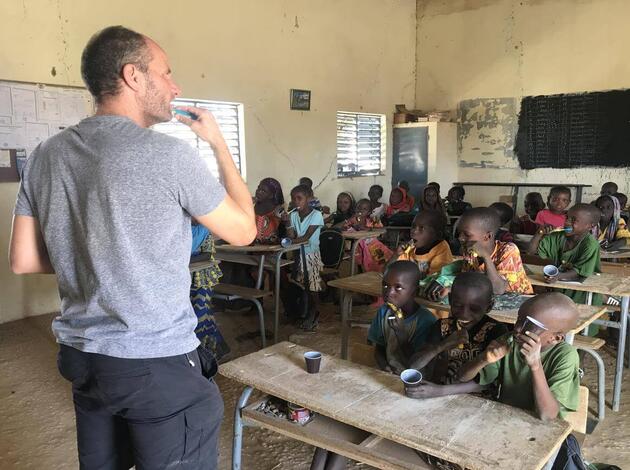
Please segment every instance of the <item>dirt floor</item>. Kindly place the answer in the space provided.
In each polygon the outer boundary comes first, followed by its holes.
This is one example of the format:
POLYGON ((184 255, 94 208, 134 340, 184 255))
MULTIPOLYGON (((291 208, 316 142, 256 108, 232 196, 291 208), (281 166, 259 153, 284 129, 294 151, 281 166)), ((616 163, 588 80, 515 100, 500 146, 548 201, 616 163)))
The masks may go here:
MULTIPOLYGON (((56 368, 57 346, 51 333, 50 326, 53 315, 43 315, 0 325, 0 468, 4 470, 15 469, 77 469, 74 416, 69 385, 58 374, 56 368)), ((267 470, 293 470, 308 469, 314 448, 265 430, 246 428, 243 446, 243 469, 267 470)), ((630 469, 630 375, 626 369, 621 411, 615 414, 608 407, 606 417, 585 440, 583 450, 588 461, 615 464, 624 469, 630 469)), ((327 353, 339 354, 339 322, 333 304, 322 305, 322 321, 316 333, 304 333, 288 325, 282 325, 281 339, 289 339, 327 353)), ((254 351, 260 347, 260 338, 247 332, 257 331, 257 317, 250 313, 223 312, 216 314, 219 324, 232 349, 232 359, 254 351)), ((230 469, 233 415, 234 406, 242 389, 241 384, 219 377, 217 381, 224 397, 226 413, 221 432, 220 469, 230 469)), ((591 389, 590 409, 592 418, 596 405, 596 364, 590 357, 585 357, 582 367, 586 371, 583 383, 591 389)), ((606 396, 610 401, 615 358, 605 346, 602 355, 606 363, 607 382, 606 396)), ((349 463, 348 469, 371 468, 357 463, 349 463)), ((268 331, 271 331, 272 313, 266 312, 268 331)), ((352 334, 359 337, 366 332, 358 328, 352 334)))

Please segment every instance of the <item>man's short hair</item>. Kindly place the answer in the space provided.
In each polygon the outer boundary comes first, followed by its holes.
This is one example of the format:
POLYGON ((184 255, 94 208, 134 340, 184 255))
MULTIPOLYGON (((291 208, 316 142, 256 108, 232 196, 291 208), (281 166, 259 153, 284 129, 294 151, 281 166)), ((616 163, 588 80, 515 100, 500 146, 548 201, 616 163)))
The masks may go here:
POLYGON ((500 217, 495 209, 487 207, 479 207, 470 209, 467 211, 460 217, 459 226, 465 221, 474 221, 480 225, 484 231, 489 232, 496 233, 500 226, 500 217))
POLYGON ((489 207, 497 211, 499 215, 501 224, 503 225, 512 220, 514 216, 514 211, 512 207, 506 203, 502 202, 493 202, 489 207))
POLYGON ((144 36, 122 26, 110 26, 93 35, 84 49, 81 58, 81 74, 86 87, 94 97, 97 103, 102 103, 106 97, 118 95, 120 89, 121 71, 126 64, 134 64, 141 72, 146 73, 150 62, 152 58, 144 36))

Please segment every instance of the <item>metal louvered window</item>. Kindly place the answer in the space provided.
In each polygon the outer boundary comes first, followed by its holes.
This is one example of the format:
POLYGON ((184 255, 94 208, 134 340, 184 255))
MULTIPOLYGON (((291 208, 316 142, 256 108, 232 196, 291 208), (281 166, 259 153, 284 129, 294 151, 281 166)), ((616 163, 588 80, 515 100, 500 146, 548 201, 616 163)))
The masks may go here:
MULTIPOLYGON (((177 99, 172 102, 172 106, 193 106, 206 109, 212 112, 220 128, 235 163, 241 175, 245 178, 246 171, 245 162, 243 115, 243 105, 238 103, 215 101, 183 99, 177 99)), ((153 125, 154 130, 179 138, 189 143, 192 147, 197 149, 213 174, 218 177, 218 170, 212 149, 207 143, 199 138, 185 125, 174 119, 169 122, 153 125)))
POLYGON ((338 111, 337 116, 337 177, 344 177, 367 176, 381 174, 384 169, 386 141, 386 120, 385 115, 338 111))

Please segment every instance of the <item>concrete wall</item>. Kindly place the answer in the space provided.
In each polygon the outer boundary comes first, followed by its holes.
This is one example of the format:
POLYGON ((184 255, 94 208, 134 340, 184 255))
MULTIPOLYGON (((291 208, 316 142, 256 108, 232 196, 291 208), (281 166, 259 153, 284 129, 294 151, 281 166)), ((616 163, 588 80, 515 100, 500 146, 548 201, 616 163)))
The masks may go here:
MULTIPOLYGON (((319 186, 316 192, 324 202, 332 205, 340 190, 352 190, 356 196, 365 195, 369 186, 376 182, 388 186, 391 176, 391 133, 388 134, 387 170, 385 176, 344 179, 336 179, 336 110, 386 113, 389 127, 394 104, 401 103, 413 107, 415 87, 416 5, 414 0, 235 0, 227 2, 194 0, 178 4, 163 0, 91 2, 76 0, 25 0, 1 2, 0 9, 3 25, 0 36, 0 79, 81 86, 79 54, 92 32, 112 24, 123 24, 151 36, 166 49, 184 97, 244 102, 248 185, 253 191, 261 177, 278 177, 287 193, 302 175, 310 176, 319 186), (298 112, 289 110, 289 88, 312 89, 311 112, 298 112)), ((56 310, 58 306, 54 280, 40 276, 16 277, 9 272, 5 257, 0 262, 0 322, 56 310)), ((6 253, 11 215, 17 184, 0 184, 0 250, 6 253)))
MULTIPOLYGON (((457 178, 461 181, 518 181, 552 183, 561 182, 592 184, 594 188, 586 193, 586 201, 591 201, 603 182, 612 180, 618 183, 622 192, 630 192, 630 170, 614 168, 587 168, 571 170, 542 169, 527 171, 520 170, 512 149, 517 128, 517 115, 521 97, 531 95, 586 92, 630 87, 630 62, 627 58, 626 50, 630 37, 627 21, 630 16, 630 1, 620 0, 418 0, 417 107, 423 109, 457 109, 460 120, 458 143, 460 162, 457 178)), ((475 204, 487 204, 508 193, 507 189, 494 191, 469 189, 467 198, 475 204)))

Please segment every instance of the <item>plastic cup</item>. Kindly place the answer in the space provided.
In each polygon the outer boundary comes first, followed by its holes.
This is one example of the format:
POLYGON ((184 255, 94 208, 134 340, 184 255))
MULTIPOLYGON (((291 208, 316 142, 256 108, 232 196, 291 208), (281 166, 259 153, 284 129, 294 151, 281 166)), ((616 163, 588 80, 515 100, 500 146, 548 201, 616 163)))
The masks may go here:
POLYGON ((548 265, 544 266, 543 271, 544 275, 549 278, 557 278, 559 274, 559 270, 556 266, 552 265, 548 265))
POLYGON ((307 373, 314 374, 319 373, 321 364, 322 354, 316 351, 311 351, 304 353, 304 357, 306 362, 307 373))
POLYGON ((523 323, 522 334, 528 331, 537 335, 539 335, 548 329, 544 324, 528 315, 523 323))
POLYGON ((422 381, 422 373, 417 370, 413 369, 406 369, 400 374, 400 378, 404 385, 406 395, 409 396, 409 390, 419 386, 422 381))

